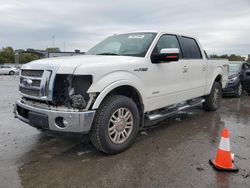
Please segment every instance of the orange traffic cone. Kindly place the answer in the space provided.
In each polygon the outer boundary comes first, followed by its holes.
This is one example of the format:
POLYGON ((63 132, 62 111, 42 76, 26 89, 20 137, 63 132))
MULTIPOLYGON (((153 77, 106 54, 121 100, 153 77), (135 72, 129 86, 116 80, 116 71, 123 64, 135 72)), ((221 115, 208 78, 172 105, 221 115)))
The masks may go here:
POLYGON ((209 161, 212 166, 217 170, 222 171, 237 171, 239 170, 237 166, 233 164, 233 161, 232 154, 230 151, 230 150, 229 132, 227 128, 224 128, 221 135, 221 139, 219 147, 215 160, 212 161, 211 158, 209 161))

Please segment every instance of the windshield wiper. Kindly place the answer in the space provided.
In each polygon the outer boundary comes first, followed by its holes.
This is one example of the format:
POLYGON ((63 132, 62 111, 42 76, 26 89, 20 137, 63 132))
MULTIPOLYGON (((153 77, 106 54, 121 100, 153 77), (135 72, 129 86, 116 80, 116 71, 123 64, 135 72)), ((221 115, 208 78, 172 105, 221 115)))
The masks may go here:
POLYGON ((118 54, 110 52, 104 52, 106 53, 101 53, 95 55, 118 55, 118 54))

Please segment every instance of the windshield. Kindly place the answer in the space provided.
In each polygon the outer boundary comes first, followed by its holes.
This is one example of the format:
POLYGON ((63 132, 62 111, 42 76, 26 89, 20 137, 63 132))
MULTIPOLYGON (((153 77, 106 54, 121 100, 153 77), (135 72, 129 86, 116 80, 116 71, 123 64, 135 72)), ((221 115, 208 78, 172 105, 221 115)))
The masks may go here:
POLYGON ((240 72, 241 70, 242 64, 238 63, 237 64, 235 63, 230 63, 229 66, 229 74, 236 74, 240 72))
POLYGON ((86 55, 116 55, 127 56, 144 57, 146 54, 153 40, 156 35, 156 33, 130 33, 128 34, 114 35, 104 40, 92 48, 87 52, 86 51, 86 55))

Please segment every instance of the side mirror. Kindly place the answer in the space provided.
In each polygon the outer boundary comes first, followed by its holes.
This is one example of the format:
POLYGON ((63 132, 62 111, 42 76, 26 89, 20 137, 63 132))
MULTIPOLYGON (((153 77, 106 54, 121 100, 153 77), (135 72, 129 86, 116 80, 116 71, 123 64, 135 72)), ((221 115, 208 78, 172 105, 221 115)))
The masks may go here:
POLYGON ((153 64, 154 63, 161 63, 174 61, 178 61, 179 59, 179 55, 180 53, 178 48, 163 48, 165 49, 161 49, 160 54, 152 54, 151 59, 153 64))

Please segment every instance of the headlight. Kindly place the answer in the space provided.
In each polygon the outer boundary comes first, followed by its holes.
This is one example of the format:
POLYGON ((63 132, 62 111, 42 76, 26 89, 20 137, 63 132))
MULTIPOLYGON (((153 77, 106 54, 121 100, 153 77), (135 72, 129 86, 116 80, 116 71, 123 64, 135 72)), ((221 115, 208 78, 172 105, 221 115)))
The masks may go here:
POLYGON ((238 78, 239 77, 234 77, 229 79, 229 83, 234 83, 238 78))
POLYGON ((92 83, 92 76, 90 75, 62 75, 58 74, 60 75, 56 75, 55 83, 54 84, 53 99, 53 103, 57 106, 65 106, 69 108, 75 108, 80 110, 85 108, 90 98, 87 92, 92 83))

